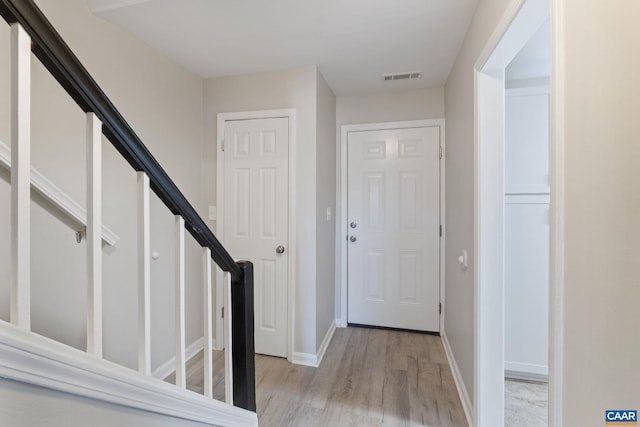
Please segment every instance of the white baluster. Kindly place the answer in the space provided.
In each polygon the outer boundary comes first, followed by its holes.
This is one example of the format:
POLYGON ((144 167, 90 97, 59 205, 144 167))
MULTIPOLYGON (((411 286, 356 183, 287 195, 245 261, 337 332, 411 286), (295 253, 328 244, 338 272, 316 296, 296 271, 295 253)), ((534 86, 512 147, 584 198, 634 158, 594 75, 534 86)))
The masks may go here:
POLYGON ((231 301, 231 276, 229 272, 224 272, 223 277, 224 310, 224 325, 225 371, 225 402, 233 406, 233 391, 232 348, 233 344, 232 339, 232 324, 231 301))
POLYGON ((175 324, 176 348, 176 385, 186 389, 185 330, 185 304, 184 300, 185 296, 185 244, 184 240, 185 236, 184 220, 180 215, 175 215, 175 233, 176 253, 175 272, 176 276, 175 291, 175 314, 176 320, 175 324))
POLYGON ((145 172, 137 172, 138 192, 138 305, 138 366, 139 372, 147 375, 151 375, 150 339, 150 184, 149 179, 145 172))
POLYGON ((31 54, 30 50, 31 44, 30 37, 20 25, 16 23, 11 25, 11 131, 11 285, 11 323, 27 330, 31 328, 30 301, 30 207, 31 129, 31 54))
POLYGON ((87 260, 87 352, 102 357, 103 353, 102 330, 102 208, 102 151, 101 122, 94 113, 87 113, 87 126, 86 131, 87 155, 87 260))
POLYGON ((204 341, 204 395, 211 398, 213 397, 213 380, 212 341, 213 337, 212 324, 212 279, 211 256, 211 250, 207 247, 203 247, 203 293, 204 341))

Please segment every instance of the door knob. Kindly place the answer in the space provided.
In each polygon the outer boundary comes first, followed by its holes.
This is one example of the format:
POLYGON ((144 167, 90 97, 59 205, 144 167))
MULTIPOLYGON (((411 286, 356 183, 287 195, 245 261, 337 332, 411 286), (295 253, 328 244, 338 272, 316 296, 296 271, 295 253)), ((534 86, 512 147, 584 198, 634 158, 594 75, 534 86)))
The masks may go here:
POLYGON ((352 242, 356 242, 357 239, 356 236, 352 236, 348 239, 352 242))
POLYGON ((357 227, 357 223, 355 222, 351 222, 350 225, 351 228, 354 229, 357 227))
POLYGON ((285 247, 282 245, 280 245, 276 247, 276 252, 277 254, 281 254, 285 252, 285 247))

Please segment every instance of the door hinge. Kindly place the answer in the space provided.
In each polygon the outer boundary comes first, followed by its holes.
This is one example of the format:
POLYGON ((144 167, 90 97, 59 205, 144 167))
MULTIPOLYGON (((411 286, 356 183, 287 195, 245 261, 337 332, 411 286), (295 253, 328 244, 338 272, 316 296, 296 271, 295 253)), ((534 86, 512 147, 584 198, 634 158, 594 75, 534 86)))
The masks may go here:
POLYGON ((443 149, 441 145, 439 148, 439 158, 442 159, 443 157, 443 149))
POLYGON ((224 318, 224 307, 222 307, 221 310, 221 318, 225 319, 224 318))
POLYGON ((221 142, 221 151, 224 152, 225 150, 225 142, 224 138, 221 142))
POLYGON ((439 236, 442 237, 443 229, 442 225, 440 225, 439 228, 439 236))
POLYGON ((442 312, 442 303, 439 303, 439 313, 441 316, 442 312))

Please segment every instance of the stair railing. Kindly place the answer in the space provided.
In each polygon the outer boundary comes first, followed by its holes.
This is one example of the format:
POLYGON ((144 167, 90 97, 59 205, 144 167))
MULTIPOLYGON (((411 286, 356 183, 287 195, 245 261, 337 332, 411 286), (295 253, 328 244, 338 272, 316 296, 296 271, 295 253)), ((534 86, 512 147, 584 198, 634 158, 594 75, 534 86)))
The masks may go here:
POLYGON ((176 385, 185 388, 184 263, 184 230, 188 231, 202 248, 205 304, 204 320, 205 395, 212 398, 212 348, 211 259, 230 276, 231 322, 231 371, 226 363, 226 402, 255 412, 254 314, 253 305, 253 265, 247 261, 235 262, 88 72, 37 6, 33 0, 0 0, 0 14, 11 27, 12 80, 11 193, 11 267, 11 324, 27 331, 31 331, 30 318, 30 193, 31 179, 30 138, 31 82, 30 57, 32 52, 85 113, 87 120, 88 185, 87 200, 88 301, 87 314, 87 352, 102 358, 102 338, 101 183, 101 134, 105 136, 138 174, 139 268, 138 286, 139 306, 138 338, 139 342, 138 371, 146 375, 151 375, 150 338, 150 248, 149 197, 151 189, 175 216, 176 251, 176 385))

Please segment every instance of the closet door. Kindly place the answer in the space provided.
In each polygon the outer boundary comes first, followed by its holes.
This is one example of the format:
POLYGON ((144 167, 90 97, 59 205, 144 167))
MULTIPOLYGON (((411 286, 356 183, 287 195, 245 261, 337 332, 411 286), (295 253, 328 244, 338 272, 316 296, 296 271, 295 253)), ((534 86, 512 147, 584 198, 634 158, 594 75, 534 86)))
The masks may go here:
POLYGON ((505 368, 509 376, 542 378, 548 374, 548 339, 549 241, 549 102, 548 87, 507 89, 506 107, 505 148, 505 352, 505 368))

